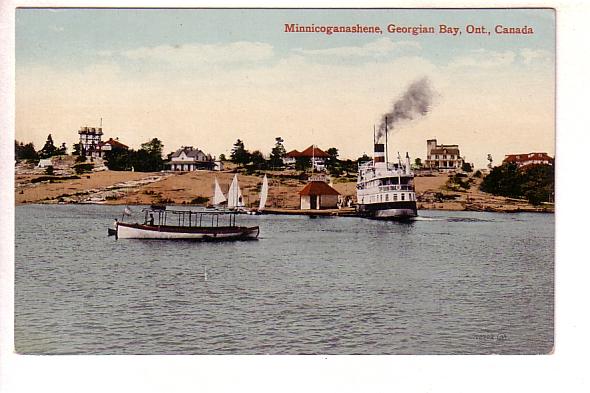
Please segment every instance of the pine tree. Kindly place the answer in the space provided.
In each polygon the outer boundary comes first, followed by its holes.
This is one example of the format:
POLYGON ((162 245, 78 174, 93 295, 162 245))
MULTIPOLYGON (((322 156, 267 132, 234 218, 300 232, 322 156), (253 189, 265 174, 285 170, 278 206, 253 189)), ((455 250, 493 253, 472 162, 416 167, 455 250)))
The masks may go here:
POLYGON ((275 145, 271 152, 270 159, 270 163, 273 168, 278 168, 283 167, 283 159, 286 155, 286 151, 283 143, 284 141, 282 137, 275 137, 275 145))
POLYGON ((52 156, 57 154, 57 149, 54 144, 51 134, 49 134, 46 141, 44 146, 39 152, 39 157, 43 159, 44 158, 48 158, 52 156))

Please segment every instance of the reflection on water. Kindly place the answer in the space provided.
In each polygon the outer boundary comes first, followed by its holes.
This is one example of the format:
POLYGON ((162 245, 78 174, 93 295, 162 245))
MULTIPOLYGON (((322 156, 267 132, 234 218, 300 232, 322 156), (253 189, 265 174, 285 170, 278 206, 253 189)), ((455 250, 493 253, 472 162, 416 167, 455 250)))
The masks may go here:
POLYGON ((420 212, 420 218, 410 223, 383 222, 356 218, 310 218, 295 216, 240 216, 241 223, 261 226, 259 241, 219 243, 119 240, 107 236, 107 228, 123 209, 116 206, 61 205, 53 206, 26 205, 16 207, 15 342, 19 353, 70 354, 377 354, 548 353, 553 345, 553 285, 554 215, 537 214, 509 214, 470 212, 420 212))

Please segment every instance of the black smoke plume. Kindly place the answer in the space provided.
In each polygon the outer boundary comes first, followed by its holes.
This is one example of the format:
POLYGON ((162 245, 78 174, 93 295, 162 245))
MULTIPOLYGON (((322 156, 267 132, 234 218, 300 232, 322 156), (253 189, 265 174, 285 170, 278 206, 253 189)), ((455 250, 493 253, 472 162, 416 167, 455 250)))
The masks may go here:
POLYGON ((412 83, 402 97, 395 102, 391 111, 383 115, 381 121, 377 134, 377 140, 379 140, 385 135, 386 125, 387 127, 387 132, 391 132, 397 123, 403 120, 411 120, 419 116, 424 116, 428 113, 432 103, 433 92, 428 79, 425 77, 412 83))

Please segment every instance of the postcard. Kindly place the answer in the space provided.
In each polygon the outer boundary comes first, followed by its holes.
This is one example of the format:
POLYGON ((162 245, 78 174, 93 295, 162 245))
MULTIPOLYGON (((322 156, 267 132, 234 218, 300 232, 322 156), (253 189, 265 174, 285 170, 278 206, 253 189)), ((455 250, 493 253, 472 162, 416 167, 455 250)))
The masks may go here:
POLYGON ((21 355, 549 355, 554 351, 555 233, 556 11, 549 8, 290 8, 21 8, 15 10, 14 315, 14 351, 21 355))

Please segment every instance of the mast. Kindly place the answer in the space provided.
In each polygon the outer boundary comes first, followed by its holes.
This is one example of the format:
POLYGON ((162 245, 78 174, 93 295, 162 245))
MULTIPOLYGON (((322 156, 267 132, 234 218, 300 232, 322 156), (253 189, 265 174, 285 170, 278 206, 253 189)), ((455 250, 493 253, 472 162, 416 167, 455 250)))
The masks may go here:
POLYGON ((388 135, 387 124, 387 117, 385 117, 385 161, 386 167, 387 169, 388 161, 388 140, 387 133, 388 135))

